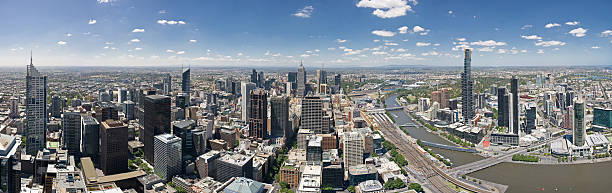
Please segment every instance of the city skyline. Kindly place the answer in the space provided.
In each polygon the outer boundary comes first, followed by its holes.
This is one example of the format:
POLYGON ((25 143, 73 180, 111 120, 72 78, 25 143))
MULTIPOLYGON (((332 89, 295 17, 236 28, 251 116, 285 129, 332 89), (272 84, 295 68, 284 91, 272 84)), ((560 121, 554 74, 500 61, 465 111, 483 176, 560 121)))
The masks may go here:
POLYGON ((473 66, 505 66, 608 65, 612 58, 608 53, 612 50, 612 27, 604 23, 611 14, 605 9, 611 4, 605 1, 598 1, 587 4, 567 4, 548 1, 528 5, 524 2, 443 2, 390 0, 386 1, 340 1, 318 2, 311 1, 297 2, 271 1, 265 3, 251 2, 232 4, 221 2, 190 2, 174 3, 116 0, 46 2, 34 1, 0 3, 0 15, 13 19, 0 22, 3 26, 9 26, 0 38, 5 44, 0 47, 0 67, 19 67, 24 65, 29 51, 33 50, 37 59, 37 66, 176 66, 180 64, 209 67, 228 66, 276 66, 297 65, 302 59, 309 68, 323 66, 338 67, 401 65, 459 66, 462 48, 472 48, 478 60, 473 61, 473 66), (490 9, 472 9, 485 7, 490 9))

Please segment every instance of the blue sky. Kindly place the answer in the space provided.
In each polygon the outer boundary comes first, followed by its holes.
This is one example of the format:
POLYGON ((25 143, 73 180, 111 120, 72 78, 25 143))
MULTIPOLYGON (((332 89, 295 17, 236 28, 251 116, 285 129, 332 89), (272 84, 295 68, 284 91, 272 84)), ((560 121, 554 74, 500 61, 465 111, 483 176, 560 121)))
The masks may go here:
POLYGON ((0 2, 0 27, 0 66, 22 66, 28 63, 29 51, 33 50, 35 64, 43 66, 172 66, 184 64, 195 66, 284 66, 297 65, 301 59, 306 66, 318 67, 322 65, 342 67, 361 66, 404 65, 458 66, 462 64, 462 48, 473 48, 473 66, 540 65, 544 66, 563 65, 611 65, 612 58, 612 1, 598 0, 585 2, 561 1, 418 0, 325 0, 313 1, 279 0, 244 1, 232 0, 192 0, 170 1, 136 0, 22 0, 0 2))

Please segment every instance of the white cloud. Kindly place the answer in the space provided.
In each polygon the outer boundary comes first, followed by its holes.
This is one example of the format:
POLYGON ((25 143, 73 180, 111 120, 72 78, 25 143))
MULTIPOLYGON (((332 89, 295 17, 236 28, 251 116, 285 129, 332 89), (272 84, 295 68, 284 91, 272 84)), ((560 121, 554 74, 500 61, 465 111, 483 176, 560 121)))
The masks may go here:
POLYGON ((67 37, 71 37, 73 35, 71 33, 67 33, 66 35, 67 37))
POLYGON ((114 43, 110 42, 105 42, 106 45, 112 45, 114 43))
POLYGON ((300 56, 300 57, 305 58, 309 57, 311 55, 303 54, 301 55, 300 56))
POLYGON ((296 13, 292 14, 294 16, 304 18, 310 18, 312 13, 314 9, 312 6, 307 6, 303 8, 298 10, 296 13))
POLYGON ((413 32, 415 33, 419 33, 421 35, 426 35, 428 34, 430 30, 417 25, 418 26, 414 26, 413 28, 413 32))
POLYGON ((612 35, 612 30, 606 30, 602 32, 601 31, 601 35, 602 37, 606 37, 612 35))
POLYGON ((387 46, 395 46, 399 45, 399 44, 392 42, 388 42, 384 44, 387 46))
POLYGON ((331 47, 327 48, 328 50, 332 51, 336 49, 335 47, 331 47))
POLYGON ((157 23, 162 25, 166 25, 166 24, 170 25, 174 25, 178 24, 179 25, 183 25, 187 23, 185 22, 180 20, 178 21, 173 20, 159 19, 161 20, 157 20, 157 23))
POLYGON ((498 53, 497 51, 498 54, 502 54, 506 53, 506 50, 504 49, 498 49, 498 53))
POLYGON ((266 56, 272 55, 271 54, 271 52, 269 51, 267 51, 263 54, 266 56))
POLYGON ((376 39, 372 41, 376 43, 380 41, 381 40, 376 39))
POLYGON ((574 26, 579 24, 581 22, 575 21, 570 21, 572 22, 569 21, 564 24, 574 26))
POLYGON ((402 48, 398 48, 400 49, 396 49, 395 52, 405 52, 408 51, 402 48))
POLYGON ((100 4, 109 3, 111 3, 117 0, 98 0, 96 1, 100 4))
POLYGON ((399 33, 402 34, 406 34, 408 31, 408 27, 407 26, 403 26, 399 28, 398 29, 399 33))
POLYGON ((481 52, 492 52, 494 49, 494 47, 482 47, 484 48, 479 48, 478 51, 481 52))
POLYGON ((457 41, 466 41, 466 38, 457 38, 457 41))
POLYGON ((538 40, 542 39, 542 37, 535 35, 531 35, 527 36, 521 36, 521 38, 531 40, 538 40))
POLYGON ((138 47, 133 49, 137 51, 143 50, 141 49, 143 48, 138 47))
POLYGON ((136 43, 140 42, 140 40, 136 38, 133 39, 129 41, 132 42, 136 43))
POLYGON ((450 9, 448 12, 449 15, 452 15, 453 13, 452 9, 451 11, 450 9))
POLYGON ((198 41, 194 39, 192 39, 188 41, 191 43, 196 43, 198 41))
POLYGON ((135 33, 141 33, 145 32, 145 30, 141 28, 135 28, 135 30, 134 28, 132 32, 135 33))
POLYGON ((601 47, 597 46, 594 46, 590 48, 594 49, 599 49, 601 47))
POLYGON ((238 54, 237 52, 237 56, 243 56, 243 53, 239 52, 238 54))
POLYGON ((435 44, 432 45, 434 46, 440 46, 440 44, 439 43, 435 43, 435 44))
POLYGON ((60 45, 65 45, 68 43, 64 41, 58 41, 57 44, 60 45))
POLYGON ((169 53, 174 53, 176 51, 169 49, 167 49, 166 52, 169 53))
POLYGON ((347 41, 348 40, 340 39, 339 38, 335 40, 337 43, 343 43, 347 41))
POLYGON ((418 42, 417 41, 416 46, 421 47, 428 46, 432 43, 424 42, 418 42))
POLYGON ((90 19, 88 23, 88 24, 92 25, 90 24, 93 24, 97 23, 97 20, 94 19, 90 19))
MULTIPOLYGON (((404 0, 361 0, 355 5, 358 7, 373 8, 375 9, 372 14, 381 18, 393 18, 402 16, 406 15, 406 11, 412 11, 412 6, 408 5, 408 1, 404 0)), ((417 4, 416 0, 410 0, 415 5, 417 4)))
POLYGON ((470 45, 487 46, 503 46, 507 44, 504 42, 497 42, 493 40, 488 40, 486 41, 481 41, 475 42, 471 42, 470 45))
POLYGON ((539 50, 535 53, 542 54, 545 52, 541 49, 537 49, 539 50))
POLYGON ((377 52, 372 52, 372 55, 386 55, 389 53, 382 51, 375 51, 377 52))
POLYGON ((576 37, 583 37, 585 36, 587 31, 589 30, 581 28, 578 28, 574 29, 568 32, 571 34, 576 37))
POLYGON ((382 30, 375 30, 371 32, 372 34, 384 37, 391 37, 395 35, 395 32, 388 31, 382 30))
POLYGON ((422 56, 435 56, 439 55, 439 53, 435 51, 431 51, 426 53, 421 53, 422 56))
POLYGON ((535 43, 536 46, 548 47, 553 46, 563 46, 567 43, 559 41, 552 40, 554 41, 541 41, 541 40, 535 43))
POLYGON ((546 28, 558 27, 561 26, 560 24, 556 23, 548 23, 550 24, 546 24, 545 27, 546 28))
POLYGON ((528 29, 533 27, 533 25, 528 24, 521 27, 522 30, 528 29))
POLYGON ((168 12, 165 10, 160 10, 159 9, 158 14, 164 14, 168 12))
POLYGON ((179 51, 175 53, 178 54, 180 55, 185 53, 185 51, 179 51))
POLYGON ((554 51, 557 51, 561 49, 557 47, 558 48, 553 48, 554 51))
POLYGON ((527 50, 520 50, 521 53, 527 53, 527 50))

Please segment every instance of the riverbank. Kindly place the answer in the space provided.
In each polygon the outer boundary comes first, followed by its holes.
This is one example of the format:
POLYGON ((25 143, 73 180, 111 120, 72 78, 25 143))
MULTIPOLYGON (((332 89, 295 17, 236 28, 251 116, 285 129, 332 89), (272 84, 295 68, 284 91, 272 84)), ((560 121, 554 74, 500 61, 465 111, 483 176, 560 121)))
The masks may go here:
POLYGON ((521 164, 536 165, 568 165, 587 164, 592 164, 608 162, 612 161, 612 157, 601 158, 595 159, 580 159, 564 162, 560 162, 559 163, 558 158, 552 157, 540 157, 540 161, 538 162, 530 162, 516 161, 508 160, 504 162, 521 164))

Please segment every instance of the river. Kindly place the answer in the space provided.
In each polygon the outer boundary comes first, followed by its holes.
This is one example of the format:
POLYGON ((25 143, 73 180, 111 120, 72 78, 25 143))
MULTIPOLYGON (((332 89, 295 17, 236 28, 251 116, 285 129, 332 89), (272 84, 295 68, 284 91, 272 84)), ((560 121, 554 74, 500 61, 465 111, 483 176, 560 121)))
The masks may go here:
MULTIPOLYGON (((451 160, 455 167, 456 166, 480 160, 482 157, 478 155, 472 153, 453 151, 444 149, 436 148, 431 148, 434 152, 439 154, 451 160)), ((435 143, 443 144, 448 145, 454 145, 441 137, 433 133, 428 132, 425 128, 403 127, 401 128, 405 130, 414 138, 435 143)), ((402 125, 413 121, 408 117, 408 115, 403 109, 397 110, 389 111, 393 117, 396 121, 398 125, 402 125)), ((385 103, 390 108, 399 106, 395 100, 398 95, 394 95, 386 98, 385 103)))
MULTIPOLYGON (((612 184, 609 178, 612 171, 612 162, 604 162, 593 164, 557 165, 539 165, 508 163, 502 163, 492 167, 469 174, 470 176, 509 186, 506 193, 552 192, 559 193, 608 193, 612 192, 612 184)), ((433 151, 442 155, 450 159, 456 165, 461 165, 482 159, 482 157, 470 153, 453 151, 436 148, 432 148, 433 151)), ((449 142, 434 134, 428 132, 423 128, 404 128, 409 132, 412 137, 419 139, 442 144, 450 144, 449 142)), ((410 121, 407 114, 402 110, 390 111, 400 126, 410 121)), ((387 107, 395 107, 399 105, 395 101, 396 95, 386 98, 387 107)))

